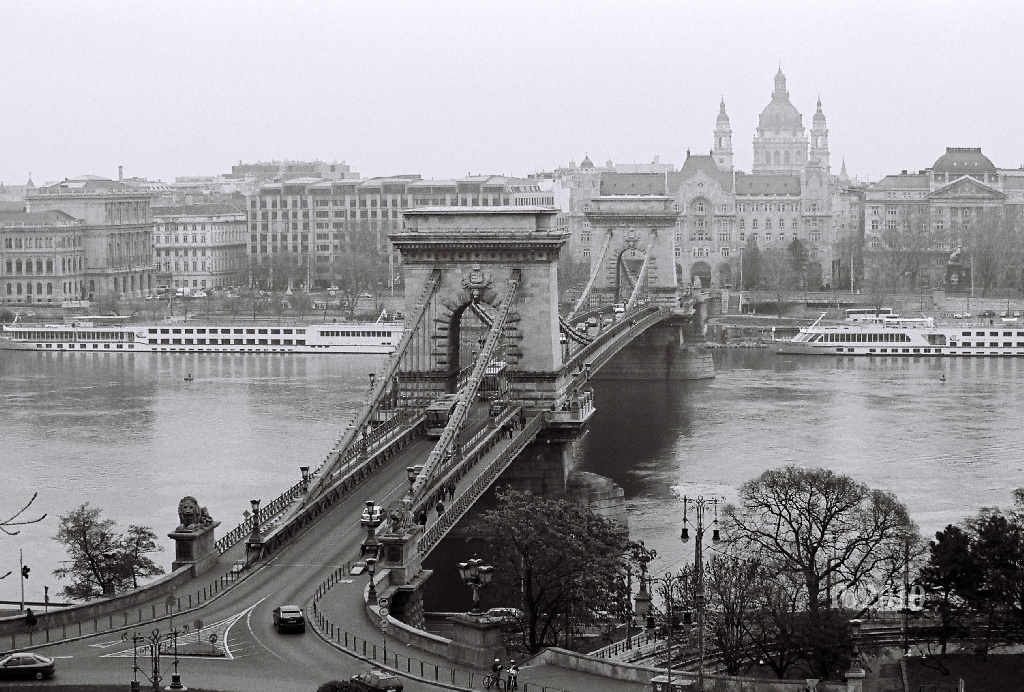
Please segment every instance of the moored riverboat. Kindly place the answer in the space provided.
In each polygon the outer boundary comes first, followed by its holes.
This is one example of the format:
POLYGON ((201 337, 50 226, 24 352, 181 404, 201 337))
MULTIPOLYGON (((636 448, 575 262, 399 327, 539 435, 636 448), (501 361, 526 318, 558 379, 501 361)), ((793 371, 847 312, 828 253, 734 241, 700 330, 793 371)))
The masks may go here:
POLYGON ((868 322, 825 323, 822 316, 812 325, 801 329, 792 340, 771 342, 770 347, 776 353, 802 355, 929 356, 1024 356, 1024 326, 1008 323, 939 325, 931 318, 889 318, 868 322))
POLYGON ((207 325, 182 323, 149 325, 106 324, 84 317, 66 325, 36 325, 24 324, 4 325, 0 334, 0 349, 63 352, 272 353, 377 354, 390 354, 397 346, 402 336, 403 324, 387 322, 343 322, 305 326, 276 326, 251 324, 207 325))

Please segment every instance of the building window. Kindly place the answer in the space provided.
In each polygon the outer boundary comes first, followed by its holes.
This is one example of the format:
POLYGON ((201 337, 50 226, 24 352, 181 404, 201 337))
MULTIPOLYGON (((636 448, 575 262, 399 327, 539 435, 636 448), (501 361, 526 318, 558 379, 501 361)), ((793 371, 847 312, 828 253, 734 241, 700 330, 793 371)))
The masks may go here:
POLYGON ((756 230, 757 228, 758 230, 758 221, 757 219, 753 219, 751 223, 751 228, 756 230))
POLYGON ((588 247, 584 247, 582 253, 583 258, 588 259, 589 259, 591 254, 590 252, 590 248, 588 247))
POLYGON ((724 257, 729 257, 730 255, 730 248, 728 247, 722 247, 721 250, 721 255, 724 257))

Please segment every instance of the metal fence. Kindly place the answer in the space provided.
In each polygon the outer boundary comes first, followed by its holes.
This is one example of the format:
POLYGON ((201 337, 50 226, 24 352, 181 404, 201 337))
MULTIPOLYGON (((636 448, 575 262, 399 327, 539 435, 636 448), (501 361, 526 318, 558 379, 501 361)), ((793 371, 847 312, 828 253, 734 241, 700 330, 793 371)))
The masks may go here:
MULTIPOLYGON (((316 588, 308 610, 321 637, 338 649, 366 661, 388 669, 396 674, 428 682, 441 683, 458 689, 473 690, 484 688, 484 678, 491 673, 459 669, 415 658, 394 650, 385 651, 382 642, 366 640, 337 627, 320 608, 319 602, 332 587, 350 574, 350 567, 337 568, 316 588)), ((522 682, 516 687, 521 692, 568 692, 564 689, 522 682)))

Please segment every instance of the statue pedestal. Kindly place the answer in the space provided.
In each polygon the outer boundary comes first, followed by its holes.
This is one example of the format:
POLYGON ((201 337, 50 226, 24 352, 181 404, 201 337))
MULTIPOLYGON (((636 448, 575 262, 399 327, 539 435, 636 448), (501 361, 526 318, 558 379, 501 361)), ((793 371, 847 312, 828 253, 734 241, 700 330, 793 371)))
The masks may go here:
POLYGON ((450 659, 481 669, 488 669, 495 658, 505 660, 507 655, 502 636, 502 624, 499 619, 468 614, 455 614, 449 618, 452 628, 451 642, 448 655, 450 659))
POLYGON ((391 585, 398 586, 408 584, 420 573, 422 566, 422 557, 417 550, 417 542, 422 533, 422 529, 418 524, 410 527, 403 527, 403 534, 388 534, 378 535, 377 539, 380 545, 378 556, 378 570, 391 569, 391 585))
POLYGON ((173 571, 185 566, 192 566, 192 576, 197 576, 208 570, 216 561, 219 556, 215 547, 214 529, 221 524, 218 520, 194 529, 178 529, 167 535, 175 541, 175 559, 171 566, 173 571))

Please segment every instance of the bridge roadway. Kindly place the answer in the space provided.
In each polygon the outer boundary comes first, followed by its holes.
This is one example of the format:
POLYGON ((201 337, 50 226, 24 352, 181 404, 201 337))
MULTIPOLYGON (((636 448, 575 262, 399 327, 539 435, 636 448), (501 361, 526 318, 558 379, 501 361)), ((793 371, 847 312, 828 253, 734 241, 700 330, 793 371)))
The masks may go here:
MULTIPOLYGON (((367 498, 384 505, 402 497, 408 486, 406 467, 420 462, 431 451, 434 440, 422 439, 409 445, 346 499, 338 502, 318 521, 233 588, 197 610, 123 631, 110 631, 79 640, 33 648, 57 658, 57 681, 64 684, 126 684, 132 677, 132 645, 121 637, 134 631, 147 636, 154 627, 164 630, 200 619, 204 622, 203 641, 211 631, 225 642, 226 658, 182 657, 179 669, 184 686, 228 690, 271 690, 285 692, 309 692, 328 679, 344 679, 373 665, 335 648, 318 636, 311 621, 305 634, 277 634, 272 625, 272 609, 281 604, 297 604, 305 608, 317 586, 331 573, 355 561, 366 532, 358 522, 367 498)), ((363 599, 367 576, 352 576, 333 587, 319 606, 352 635, 373 642, 381 641, 381 629, 364 614, 363 599)), ((641 688, 603 678, 544 666, 525 666, 519 681, 570 690, 608 691, 641 688)), ((449 661, 389 639, 388 651, 441 666, 450 666, 449 661)), ((511 442, 503 438, 458 484, 457 494, 474 481, 478 473, 511 442)), ((215 574, 227 569, 242 554, 242 544, 225 553, 211 572, 215 574)), ((405 677, 405 688, 412 691, 438 689, 436 684, 405 677)), ((163 687, 170 683, 171 657, 162 657, 163 687)), ((148 659, 140 656, 140 667, 148 673, 148 659)), ((180 642, 192 642, 192 631, 180 642)), ((437 517, 431 511, 428 527, 437 517)), ((162 597, 152 604, 162 607, 162 597)), ((150 687, 140 675, 144 689, 150 687)))

